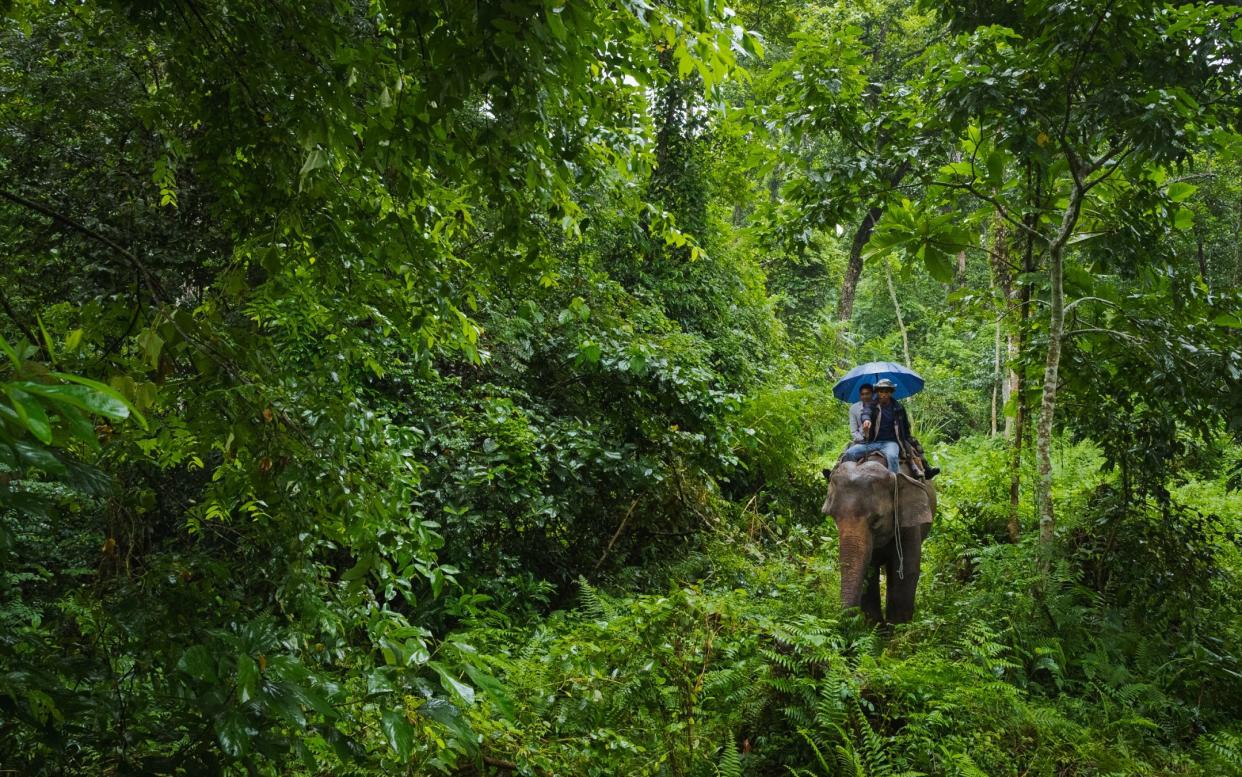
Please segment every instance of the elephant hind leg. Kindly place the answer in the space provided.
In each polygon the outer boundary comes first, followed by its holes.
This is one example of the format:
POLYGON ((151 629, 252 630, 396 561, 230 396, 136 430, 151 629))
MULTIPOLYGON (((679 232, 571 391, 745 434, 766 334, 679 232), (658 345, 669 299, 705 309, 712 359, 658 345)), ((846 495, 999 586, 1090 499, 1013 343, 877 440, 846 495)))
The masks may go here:
POLYGON ((869 565, 864 579, 861 609, 865 618, 868 623, 878 623, 883 620, 880 597, 880 567, 876 565, 869 565))
POLYGON ((930 526, 924 523, 918 527, 903 528, 901 532, 901 541, 904 560, 902 577, 898 575, 898 561, 895 553, 891 554, 887 560, 886 569, 887 582, 886 611, 887 620, 891 623, 905 623, 913 620, 917 585, 921 572, 921 548, 930 526))

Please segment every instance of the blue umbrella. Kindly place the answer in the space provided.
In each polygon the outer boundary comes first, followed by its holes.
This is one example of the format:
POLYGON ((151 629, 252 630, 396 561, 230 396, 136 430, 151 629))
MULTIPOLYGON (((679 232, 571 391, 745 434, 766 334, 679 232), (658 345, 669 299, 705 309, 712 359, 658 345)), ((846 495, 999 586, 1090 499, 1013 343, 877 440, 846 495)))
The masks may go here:
POLYGON ((834 385, 833 393, 836 398, 848 403, 859 401, 859 387, 864 384, 874 384, 882 378, 887 378, 897 385, 893 397, 899 399, 911 396, 924 388, 923 378, 905 366, 895 362, 870 362, 858 366, 851 370, 834 385))

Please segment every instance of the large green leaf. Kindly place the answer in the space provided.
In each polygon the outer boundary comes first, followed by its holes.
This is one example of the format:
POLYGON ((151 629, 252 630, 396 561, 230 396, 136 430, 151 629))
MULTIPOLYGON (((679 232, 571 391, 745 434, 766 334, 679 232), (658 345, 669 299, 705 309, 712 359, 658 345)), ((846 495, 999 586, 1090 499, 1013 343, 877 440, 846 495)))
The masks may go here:
POLYGON ((506 719, 515 720, 515 710, 514 703, 506 688, 497 678, 475 666, 468 664, 463 667, 473 683, 485 692, 487 698, 506 719))
POLYGON ((384 710, 381 715, 381 724, 388 744, 398 755, 402 760, 407 759, 412 751, 414 730, 406 717, 404 708, 393 708, 384 710))
POLYGON ((20 462, 25 466, 32 467, 53 475, 66 475, 66 467, 54 453, 41 445, 37 445, 24 441, 17 441, 12 444, 13 449, 17 452, 20 462))
POLYGON ((418 709, 418 713, 439 723, 455 735, 458 740, 472 751, 477 750, 477 739, 468 722, 457 707, 446 699, 440 698, 432 698, 427 701, 418 709))
POLYGON ((954 269, 950 255, 932 245, 928 244, 923 247, 920 252, 929 273, 934 279, 943 283, 951 283, 954 278, 954 269))
POLYGON ((261 677, 258 665, 254 658, 247 654, 243 654, 238 657, 237 672, 237 686, 240 700, 244 703, 257 697, 259 690, 261 677))
POLYGON ((1176 202, 1183 202, 1195 193, 1198 187, 1187 182, 1179 181, 1171 184, 1166 191, 1166 194, 1171 201, 1176 202))
POLYGON ((15 348, 2 336, 0 336, 0 348, 16 369, 21 367, 21 360, 15 348))
POLYGON ((53 435, 50 420, 42 404, 28 393, 22 390, 18 384, 9 384, 6 388, 6 392, 12 402, 20 423, 36 438, 45 444, 51 444, 53 435))
POLYGON ((216 678, 216 660, 210 649, 206 646, 201 644, 192 646, 186 650, 178 661, 177 668, 185 672, 196 679, 209 682, 214 682, 216 678))
POLYGON ((439 662, 432 661, 427 664, 438 673, 445 689, 450 691, 460 699, 464 704, 469 705, 474 702, 475 692, 473 687, 458 680, 448 668, 439 662))
POLYGON ((99 440, 95 428, 91 423, 76 407, 69 405, 64 405, 57 409, 64 422, 64 427, 71 437, 84 443, 91 449, 96 451, 100 450, 99 440))
POLYGON ((107 394, 86 385, 59 385, 24 382, 20 386, 31 393, 71 405, 90 412, 117 420, 127 418, 130 413, 130 406, 119 393, 107 394))
POLYGON ((110 386, 84 377, 65 373, 55 372, 51 374, 61 379, 94 390, 88 399, 87 394, 66 394, 66 397, 74 396, 84 403, 90 404, 80 405, 85 409, 119 420, 133 415, 144 429, 148 427, 147 422, 143 415, 133 408, 123 395, 110 386))
POLYGON ((250 741, 258 732, 249 725, 242 711, 235 709, 230 709, 225 711, 216 724, 217 738, 223 751, 233 757, 240 757, 246 754, 250 748, 250 741))

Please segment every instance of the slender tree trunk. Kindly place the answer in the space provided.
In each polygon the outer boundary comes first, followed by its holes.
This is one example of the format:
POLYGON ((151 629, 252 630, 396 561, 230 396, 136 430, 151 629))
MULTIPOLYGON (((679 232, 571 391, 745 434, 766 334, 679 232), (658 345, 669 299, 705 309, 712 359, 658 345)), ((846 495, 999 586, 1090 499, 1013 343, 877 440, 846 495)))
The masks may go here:
MULTIPOLYGON (((884 212, 883 200, 879 200, 871 205, 855 232, 852 242, 836 315, 838 321, 848 321, 852 316, 857 285, 861 277, 863 266, 862 253, 872 234, 875 226, 884 212)), ((906 161, 901 164, 884 179, 889 187, 896 187, 911 168, 910 162, 906 161)))
MULTIPOLYGON (((1022 458, 1029 412, 1026 396, 1025 366, 1022 361, 1030 312, 1031 290, 1029 283, 1015 279, 1009 275, 1007 261, 997 265, 1004 268, 1011 298, 1016 298, 1017 320, 1010 328, 1008 348, 1009 380, 1009 390, 1015 398, 1015 412, 1011 422, 1007 419, 1006 434, 1010 441, 1010 493, 1007 527, 1011 542, 1018 542, 1021 532, 1020 509, 1022 458)), ((1022 271, 1027 277, 1035 271, 1034 236, 1032 232, 1036 226, 1035 215, 1029 215, 1024 220, 1028 228, 1022 256, 1022 271)), ((1027 168, 1027 187, 1031 186, 1031 168, 1027 168)), ((1036 184, 1035 201, 1039 201, 1039 190, 1036 184)))
POLYGON ((870 208, 857 228, 852 241, 837 310, 837 320, 848 321, 852 316, 857 285, 861 277, 863 262, 862 253, 872 234, 875 225, 883 213, 883 207, 877 205, 870 208))
POLYGON ((991 401, 991 417, 990 436, 995 437, 998 433, 998 403, 1001 392, 1002 373, 1001 368, 1001 334, 1003 317, 998 316, 994 326, 994 364, 991 401))
MULTIPOLYGON (((1010 326, 1005 334, 1006 340, 1006 365, 1003 389, 1002 407, 1008 407, 1010 402, 1020 390, 1020 377, 1017 367, 1021 349, 1021 337, 1016 324, 1010 326)), ((1006 414, 1004 424, 1004 435, 1006 439, 1012 441, 1015 435, 1016 413, 1012 415, 1006 414)))
POLYGON ((1024 382, 1020 377, 1017 398, 1017 407, 1012 426, 1014 435, 1011 443, 1010 454, 1010 500, 1007 527, 1010 540, 1016 543, 1021 536, 1021 525, 1019 511, 1021 490, 1021 474, 1024 426, 1029 413, 1021 384, 1024 382))
MULTIPOLYGON (((1019 305, 1012 269, 1009 264, 1010 246, 1010 235, 1007 222, 998 214, 993 223, 991 233, 991 255, 992 278, 998 305, 994 347, 993 410, 992 436, 997 435, 1003 408, 1007 407, 1015 389, 1017 374, 1015 368, 1019 350, 1017 345, 1019 305), (1005 342, 1004 354, 1002 358, 1000 341, 1003 335, 1005 342)), ((1012 439, 1013 417, 1006 414, 1004 418, 1004 434, 1007 441, 1012 439)))
POLYGON ((1052 543, 1055 526, 1055 516, 1052 494, 1051 442, 1055 410, 1064 323, 1064 297, 1063 276, 1065 247, 1077 223, 1084 193, 1076 184, 1071 192, 1070 201, 1064 213, 1059 231, 1049 248, 1050 309, 1047 352, 1044 374, 1043 390, 1036 436, 1036 448, 1038 468, 1036 491, 1041 543, 1046 546, 1052 543))
POLYGON ((1016 332, 1011 333, 1011 390, 1015 399, 1015 412, 1012 418, 1007 420, 1006 433, 1010 443, 1010 478, 1008 528, 1011 541, 1017 542, 1021 534, 1020 509, 1022 456, 1029 410, 1025 393, 1026 385, 1024 370, 1020 364, 1021 354, 1025 339, 1026 324, 1029 313, 1030 287, 1023 283, 1018 320, 1015 327, 1016 332))
POLYGON ((892 305, 895 312, 898 326, 902 337, 904 364, 909 367, 911 363, 907 331, 904 323, 898 298, 895 289, 892 277, 891 270, 887 257, 884 257, 883 262, 884 270, 892 305))
POLYGON ((1197 259, 1201 277, 1205 284, 1208 286, 1209 292, 1211 291, 1211 285, 1207 261, 1204 249, 1203 236, 1200 230, 1196 228, 1196 247, 1197 259))
POLYGON ((1233 284, 1235 287, 1242 286, 1242 198, 1240 198, 1235 219, 1235 224, 1233 237, 1234 249, 1233 284))

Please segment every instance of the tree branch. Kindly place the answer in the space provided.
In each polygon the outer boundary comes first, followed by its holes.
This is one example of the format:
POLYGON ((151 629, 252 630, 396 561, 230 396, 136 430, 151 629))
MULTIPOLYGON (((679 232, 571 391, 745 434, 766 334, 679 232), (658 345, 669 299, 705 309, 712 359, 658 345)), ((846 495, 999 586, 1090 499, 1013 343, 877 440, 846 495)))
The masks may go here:
POLYGON ((1092 296, 1086 296, 1074 300, 1068 303, 1064 309, 1065 314, 1068 314, 1074 307, 1080 303, 1088 301, 1096 301, 1115 308, 1121 309, 1121 306, 1109 300, 1103 298, 1092 296))
POLYGON ((1011 215, 1008 210, 998 199, 979 190, 969 183, 958 183, 946 181, 932 180, 928 185, 967 191, 975 197, 992 205, 1003 219, 1021 230, 1025 233, 1037 238, 1044 242, 1050 242, 1047 236, 1023 222, 1016 219, 1011 215))
MULTIPOLYGON (((31 200, 0 188, 0 197, 21 206, 39 213, 62 225, 104 244, 119 254, 135 267, 156 301, 174 307, 173 303, 149 268, 133 253, 102 233, 92 229, 44 204, 31 200)), ((185 330, 174 315, 168 315, 167 320, 187 343, 212 360, 236 383, 253 387, 257 386, 227 356, 185 330)), ((280 408, 273 408, 281 420, 309 447, 313 447, 311 440, 298 423, 280 408)))
POLYGON ((25 338, 33 345, 37 348, 42 349, 43 345, 41 341, 37 339, 30 328, 17 316, 16 312, 11 306, 7 297, 0 288, 0 306, 25 338))
POLYGON ((39 213, 62 225, 93 239, 111 248, 132 264, 142 276, 145 283, 155 298, 162 302, 169 302, 168 298, 149 269, 136 255, 110 238, 53 209, 48 206, 5 190, 0 189, 0 197, 21 206, 39 213))
POLYGON ((1140 338, 1120 331, 1099 327, 1083 328, 1070 331, 1065 333, 1063 337, 1069 337, 1080 334, 1095 333, 1107 334, 1128 340, 1129 341, 1139 343, 1144 341, 1140 338))
POLYGON ((1084 186, 1084 193, 1105 180, 1118 170, 1122 161, 1133 151, 1133 147, 1129 147, 1119 154, 1121 147, 1113 147, 1089 169, 1087 175, 1101 168, 1115 156, 1115 163, 1094 179, 1088 179, 1084 186))
POLYGON ((1111 11, 1114 0, 1109 0, 1101 10, 1083 42, 1075 53, 1075 58, 1069 74, 1066 80, 1066 105, 1062 125, 1058 133, 1059 137, 1064 138, 1069 125, 1073 102, 1072 94, 1075 87, 1077 78, 1087 50, 1092 43, 1101 26, 1103 21, 1111 11))

